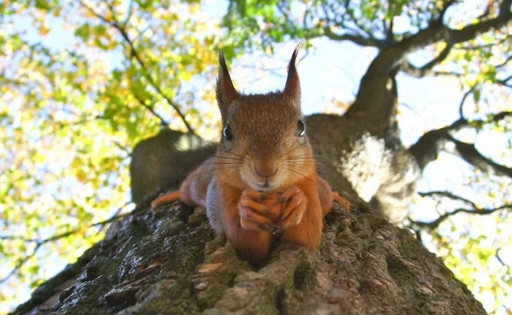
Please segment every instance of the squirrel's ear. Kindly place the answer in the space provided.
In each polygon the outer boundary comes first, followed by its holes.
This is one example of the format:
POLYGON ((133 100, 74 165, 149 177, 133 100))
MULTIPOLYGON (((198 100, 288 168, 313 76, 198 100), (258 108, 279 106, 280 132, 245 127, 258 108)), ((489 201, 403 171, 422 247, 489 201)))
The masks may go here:
POLYGON ((219 72, 217 81, 216 92, 216 96, 219 107, 224 120, 227 109, 233 101, 239 97, 239 93, 235 89, 229 74, 225 60, 222 50, 219 53, 219 72))
POLYGON ((300 83, 298 74, 295 63, 296 63, 296 60, 300 46, 300 43, 295 49, 293 53, 290 61, 288 67, 288 74, 285 87, 283 93, 287 96, 291 98, 295 101, 300 101, 301 94, 300 83))

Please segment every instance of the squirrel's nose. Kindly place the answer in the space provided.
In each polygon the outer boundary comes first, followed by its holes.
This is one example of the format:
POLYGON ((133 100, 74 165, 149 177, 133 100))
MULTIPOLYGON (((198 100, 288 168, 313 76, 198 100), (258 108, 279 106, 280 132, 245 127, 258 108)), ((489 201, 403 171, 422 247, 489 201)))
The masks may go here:
POLYGON ((267 178, 272 176, 276 174, 278 169, 277 170, 277 166, 273 163, 267 163, 269 164, 256 165, 254 168, 255 171, 258 176, 267 178))

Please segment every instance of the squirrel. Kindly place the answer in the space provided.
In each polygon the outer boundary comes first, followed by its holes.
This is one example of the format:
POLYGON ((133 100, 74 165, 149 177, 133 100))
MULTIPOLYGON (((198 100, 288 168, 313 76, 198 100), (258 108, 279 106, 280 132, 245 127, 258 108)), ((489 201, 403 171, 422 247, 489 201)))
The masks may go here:
POLYGON ((330 211, 334 200, 339 201, 348 212, 350 203, 332 190, 328 183, 318 175, 312 149, 306 135, 306 125, 303 119, 300 102, 301 94, 299 78, 295 64, 299 47, 294 50, 288 66, 288 74, 284 91, 264 94, 241 94, 234 87, 222 52, 219 52, 219 71, 216 89, 216 96, 222 122, 222 134, 216 153, 186 177, 178 190, 162 196, 151 202, 153 210, 163 204, 179 200, 188 205, 198 205, 206 208, 209 222, 217 234, 225 233, 227 239, 237 250, 241 257, 253 263, 261 262, 267 255, 272 241, 273 228, 277 228, 281 233, 282 240, 300 244, 311 250, 316 250, 321 240, 324 215, 330 211))

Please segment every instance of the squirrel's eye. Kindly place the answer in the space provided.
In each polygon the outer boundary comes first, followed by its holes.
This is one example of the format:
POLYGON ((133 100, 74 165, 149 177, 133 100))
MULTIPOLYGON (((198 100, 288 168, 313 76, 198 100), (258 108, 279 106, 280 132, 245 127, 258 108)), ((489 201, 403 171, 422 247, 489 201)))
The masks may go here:
POLYGON ((232 141, 234 140, 234 136, 233 136, 231 128, 229 124, 226 124, 226 125, 223 130, 223 134, 224 138, 228 141, 232 141))
POLYGON ((300 119, 297 124, 297 136, 299 137, 303 137, 305 134, 306 127, 304 121, 301 119, 300 119))

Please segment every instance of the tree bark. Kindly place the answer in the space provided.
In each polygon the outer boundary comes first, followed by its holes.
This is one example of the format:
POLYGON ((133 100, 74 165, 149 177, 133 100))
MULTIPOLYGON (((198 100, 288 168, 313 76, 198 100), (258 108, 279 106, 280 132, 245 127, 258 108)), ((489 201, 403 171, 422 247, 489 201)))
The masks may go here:
POLYGON ((438 257, 428 252, 410 232, 395 227, 361 201, 352 198, 353 209, 349 215, 336 206, 326 217, 322 241, 318 252, 310 252, 289 243, 277 243, 267 262, 257 269, 240 259, 232 246, 220 237, 215 237, 207 222, 203 208, 188 209, 178 202, 156 212, 146 211, 134 215, 112 225, 103 241, 93 247, 84 257, 35 291, 31 300, 21 306, 12 314, 71 314, 75 315, 96 314, 320 314, 486 314, 481 304, 475 300, 464 284, 457 280, 438 257))

